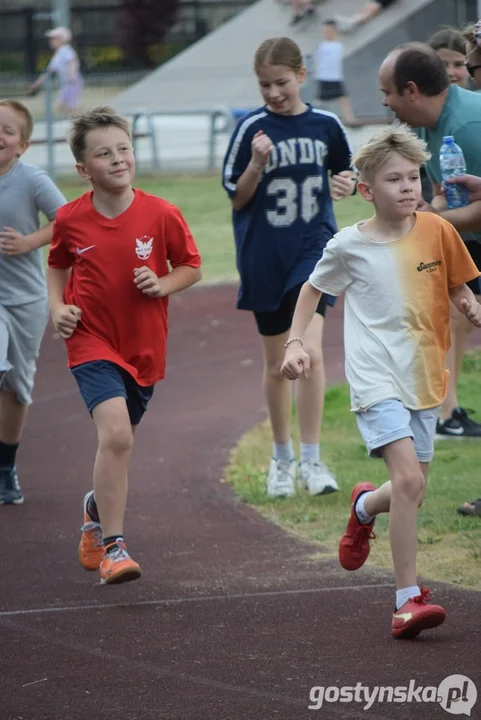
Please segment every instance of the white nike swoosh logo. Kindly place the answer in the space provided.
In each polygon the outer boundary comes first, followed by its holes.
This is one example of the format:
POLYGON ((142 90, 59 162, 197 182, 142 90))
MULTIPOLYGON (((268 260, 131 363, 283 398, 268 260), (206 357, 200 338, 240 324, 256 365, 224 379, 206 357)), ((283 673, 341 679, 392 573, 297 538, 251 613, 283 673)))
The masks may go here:
POLYGON ((76 248, 76 252, 78 255, 82 254, 91 249, 95 247, 95 245, 92 245, 85 248, 76 248))
POLYGON ((412 615, 412 613, 397 613, 399 614, 394 614, 394 618, 399 619, 404 621, 404 624, 414 617, 412 615))
POLYGON ((464 434, 464 432, 463 428, 451 428, 443 426, 442 425, 442 429, 446 434, 455 435, 460 435, 464 434))

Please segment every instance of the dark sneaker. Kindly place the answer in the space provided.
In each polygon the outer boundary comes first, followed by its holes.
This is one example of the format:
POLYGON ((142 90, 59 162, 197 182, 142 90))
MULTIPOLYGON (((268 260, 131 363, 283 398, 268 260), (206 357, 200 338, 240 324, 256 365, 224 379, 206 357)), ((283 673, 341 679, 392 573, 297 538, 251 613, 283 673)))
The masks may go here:
POLYGON ((19 484, 17 471, 15 466, 8 468, 0 468, 0 504, 11 504, 18 505, 23 503, 24 499, 19 484))
POLYGON ((473 410, 467 410, 460 407, 454 409, 450 417, 443 421, 438 420, 436 427, 436 435, 443 437, 481 437, 481 425, 470 418, 469 415, 474 414, 473 410))

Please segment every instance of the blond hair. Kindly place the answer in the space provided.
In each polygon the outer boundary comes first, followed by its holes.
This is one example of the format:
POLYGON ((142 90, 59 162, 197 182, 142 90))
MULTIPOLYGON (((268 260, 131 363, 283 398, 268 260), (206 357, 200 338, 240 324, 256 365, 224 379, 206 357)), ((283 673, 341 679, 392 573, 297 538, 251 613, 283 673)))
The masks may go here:
POLYGON ((105 128, 113 126, 122 129, 128 136, 130 140, 132 136, 129 121, 122 115, 113 108, 109 106, 99 106, 89 110, 82 114, 72 118, 72 126, 68 138, 70 147, 76 161, 79 162, 83 161, 85 151, 87 134, 94 129, 105 128))
POLYGON ((258 48, 255 54, 254 61, 254 70, 257 74, 260 69, 264 66, 278 65, 287 67, 295 73, 299 73, 303 66, 303 59, 301 51, 298 45, 292 39, 285 37, 275 37, 277 38, 266 39, 258 48))
POLYGON ((480 21, 477 23, 473 23, 468 25, 464 27, 462 31, 462 35, 466 43, 466 47, 465 51, 468 57, 474 55, 481 60, 481 47, 479 43, 479 36, 480 28, 479 30, 480 21), (471 47, 471 50, 467 54, 467 47, 468 43, 471 47))
POLYGON ((18 101, 10 99, 0 99, 0 107, 7 107, 21 117, 21 123, 20 134, 22 143, 26 143, 30 140, 33 130, 34 121, 31 114, 27 107, 22 103, 18 101))
POLYGON ((359 172, 361 180, 369 182, 374 180, 375 173, 386 161, 391 154, 395 152, 417 165, 427 162, 431 156, 426 147, 426 143, 415 135, 406 124, 398 126, 390 126, 385 128, 372 137, 369 141, 360 147, 353 157, 352 162, 359 172))

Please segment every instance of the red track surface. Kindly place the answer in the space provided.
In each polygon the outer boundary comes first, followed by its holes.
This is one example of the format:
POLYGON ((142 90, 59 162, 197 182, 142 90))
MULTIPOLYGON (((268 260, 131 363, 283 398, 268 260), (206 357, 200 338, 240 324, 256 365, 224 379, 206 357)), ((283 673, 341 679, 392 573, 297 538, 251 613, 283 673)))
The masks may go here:
MULTIPOLYGON (((250 314, 235 311, 233 287, 200 289, 172 299, 168 378, 159 385, 135 443, 126 531, 130 550, 144 570, 141 581, 108 589, 97 584, 97 576, 83 571, 76 558, 83 495, 89 487, 95 444, 94 429, 65 365, 64 347, 47 335, 40 360, 36 394, 18 468, 27 500, 22 507, 0 507, 1 554, 0 559, 0 720, 271 720, 296 720, 308 717, 431 720, 451 717, 438 703, 377 703, 364 712, 362 703, 325 703, 319 711, 307 710, 311 686, 400 685, 436 685, 449 674, 464 674, 474 681, 481 695, 480 594, 438 585, 435 596, 449 611, 445 625, 410 642, 395 641, 389 636, 393 591, 391 575, 364 568, 357 573, 344 573, 335 562, 320 567, 312 556, 316 549, 284 533, 235 500, 229 488, 218 482, 230 450, 244 431, 264 417, 259 345, 250 314)), ((341 319, 339 307, 327 319, 325 354, 329 382, 343 377, 341 319)), ((481 718, 481 697, 470 717, 481 718)))

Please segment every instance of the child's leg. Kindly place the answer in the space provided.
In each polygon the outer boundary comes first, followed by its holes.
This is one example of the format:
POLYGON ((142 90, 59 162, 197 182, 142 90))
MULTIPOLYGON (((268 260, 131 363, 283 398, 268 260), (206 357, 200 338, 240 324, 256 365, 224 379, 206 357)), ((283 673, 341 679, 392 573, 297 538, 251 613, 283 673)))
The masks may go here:
POLYGON ((264 361, 263 376, 263 387, 273 434, 274 444, 279 445, 285 445, 290 442, 292 394, 291 390, 292 384, 280 372, 285 352, 284 345, 288 336, 288 331, 280 335, 268 336, 261 336, 264 361))
MULTIPOLYGON (((21 403, 13 391, 0 390, 0 447, 2 444, 13 445, 17 445, 20 441, 24 427, 28 412, 28 404, 21 403)), ((3 465, 0 458, 0 466, 3 465)))
POLYGON ((350 125, 355 124, 355 119, 354 114, 351 102, 349 96, 343 96, 339 98, 339 102, 341 107, 342 118, 346 125, 350 125))
POLYGON ((95 500, 101 520, 104 538, 123 537, 123 529, 128 487, 128 469, 133 443, 133 434, 128 412, 126 401, 123 397, 114 397, 94 407, 92 415, 97 428, 98 438, 98 445, 93 474, 95 500))
MULTIPOLYGON (((424 497, 428 463, 423 463, 424 472, 416 455, 413 443, 411 438, 405 438, 384 446, 382 454, 391 480, 391 488, 386 487, 384 491, 386 497, 390 488, 389 525, 389 533, 396 585, 397 589, 413 587, 417 586, 416 564, 417 544, 417 511, 424 497)), ((376 509, 376 499, 368 496, 365 503, 366 510, 369 512, 376 509)))
POLYGON ((304 348, 309 355, 311 360, 310 370, 307 378, 302 376, 295 384, 296 400, 301 443, 319 445, 319 441, 324 403, 325 381, 325 374, 322 347, 322 340, 324 324, 324 317, 316 313, 310 323, 304 336, 304 348))

